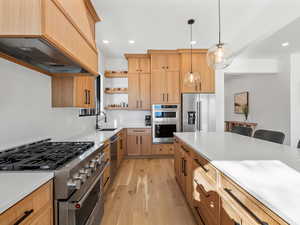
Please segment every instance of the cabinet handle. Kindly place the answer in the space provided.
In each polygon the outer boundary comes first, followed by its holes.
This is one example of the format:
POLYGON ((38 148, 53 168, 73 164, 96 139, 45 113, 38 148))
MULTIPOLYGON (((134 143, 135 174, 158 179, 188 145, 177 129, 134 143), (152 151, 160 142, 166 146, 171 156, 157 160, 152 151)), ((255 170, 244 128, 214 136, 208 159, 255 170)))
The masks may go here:
POLYGON ((86 89, 84 89, 84 97, 83 95, 84 100, 84 104, 87 104, 87 96, 86 89))
POLYGON ((167 103, 169 98, 168 96, 168 93, 166 94, 167 96, 167 103))
POLYGON ((139 105, 137 104, 139 104, 137 99, 136 104, 136 108, 139 108, 139 105))
POLYGON ((165 94, 163 92, 163 103, 165 100, 165 94))
POLYGON ((209 172, 209 170, 204 167, 199 161, 198 159, 194 159, 195 162, 202 168, 205 173, 209 172))
POLYGON ((181 161, 181 173, 184 174, 184 165, 183 160, 184 162, 184 158, 182 158, 181 161))
POLYGON ((188 151, 182 144, 181 147, 186 153, 189 153, 189 149, 188 151))
POLYGON ((255 214, 240 201, 232 192, 233 191, 227 188, 224 188, 224 191, 228 193, 232 199, 234 199, 248 214, 256 220, 256 222, 262 225, 268 225, 268 223, 260 220, 255 214))
POLYGON ((25 211, 23 216, 14 223, 14 225, 18 225, 22 223, 25 219, 31 215, 31 214, 35 211, 33 209, 25 211))
POLYGON ((199 211, 199 208, 198 207, 194 207, 195 211, 196 209, 197 214, 199 217, 202 223, 202 224, 206 225, 206 224, 203 219, 199 211))
POLYGON ((91 101, 91 97, 90 90, 87 91, 88 95, 88 103, 90 106, 91 101))
POLYGON ((140 136, 140 144, 142 144, 142 136, 140 136))
POLYGON ((140 106, 142 109, 142 99, 140 102, 140 106))
POLYGON ((136 144, 138 144, 138 136, 136 136, 136 144))
POLYGON ((186 169, 186 161, 183 157, 183 172, 184 176, 187 176, 186 169))

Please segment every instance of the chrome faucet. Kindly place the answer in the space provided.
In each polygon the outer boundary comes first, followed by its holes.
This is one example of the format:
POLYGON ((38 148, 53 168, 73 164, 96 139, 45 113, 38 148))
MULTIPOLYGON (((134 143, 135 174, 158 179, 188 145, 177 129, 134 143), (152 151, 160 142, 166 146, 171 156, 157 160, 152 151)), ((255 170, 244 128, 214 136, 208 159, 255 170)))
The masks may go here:
POLYGON ((96 130, 100 129, 98 122, 99 124, 99 115, 100 117, 102 113, 104 116, 104 122, 107 123, 107 114, 103 111, 99 111, 96 115, 96 130))

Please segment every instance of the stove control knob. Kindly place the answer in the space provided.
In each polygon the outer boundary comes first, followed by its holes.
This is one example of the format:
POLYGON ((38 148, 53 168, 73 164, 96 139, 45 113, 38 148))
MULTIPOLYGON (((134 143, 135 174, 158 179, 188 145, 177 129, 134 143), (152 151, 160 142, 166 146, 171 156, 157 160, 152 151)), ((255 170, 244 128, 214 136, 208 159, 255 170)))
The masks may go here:
POLYGON ((80 190, 81 185, 81 181, 78 179, 71 179, 73 180, 69 180, 67 184, 67 186, 78 190, 79 188, 80 190))
POLYGON ((86 178, 91 176, 91 172, 92 172, 90 168, 84 168, 86 169, 81 169, 80 172, 81 175, 86 177, 86 178))
POLYGON ((87 178, 86 174, 84 174, 80 172, 79 173, 79 174, 74 175, 73 179, 74 178, 76 180, 78 180, 82 182, 83 184, 85 182, 87 178))

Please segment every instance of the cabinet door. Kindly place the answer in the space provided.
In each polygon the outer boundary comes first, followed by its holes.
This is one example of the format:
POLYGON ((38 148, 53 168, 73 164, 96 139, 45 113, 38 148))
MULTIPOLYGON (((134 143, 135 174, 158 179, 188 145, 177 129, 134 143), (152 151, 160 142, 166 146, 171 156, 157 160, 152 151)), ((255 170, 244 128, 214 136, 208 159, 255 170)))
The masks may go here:
POLYGON ((87 94, 87 104, 89 108, 95 108, 95 78, 93 77, 87 77, 85 78, 86 82, 86 89, 85 87, 87 94))
POLYGON ((194 169, 195 169, 192 158, 191 157, 187 157, 187 163, 186 167, 187 169, 186 186, 186 198, 188 203, 192 208, 193 206, 193 200, 194 182, 194 169))
POLYGON ((150 58, 140 58, 139 64, 139 68, 141 73, 150 73, 150 58))
POLYGON ((187 167, 187 161, 185 157, 185 154, 182 152, 180 152, 180 166, 181 164, 180 169, 181 167, 180 172, 180 185, 182 190, 185 195, 186 192, 186 181, 187 169, 186 165, 187 167))
POLYGON ((201 88, 200 92, 205 93, 215 93, 215 74, 213 69, 212 69, 208 66, 206 54, 199 54, 199 59, 200 57, 199 63, 200 61, 199 65, 201 65, 200 71, 201 77, 201 87, 198 88, 201 88))
POLYGON ((28 223, 25 222, 24 225, 53 225, 53 216, 52 212, 53 208, 49 206, 49 207, 46 208, 41 211, 43 212, 40 212, 39 216, 38 216, 28 223))
POLYGON ((140 59, 138 58, 128 58, 128 73, 139 73, 140 71, 140 59))
POLYGON ((220 225, 242 225, 242 220, 237 211, 232 208, 230 203, 223 199, 222 202, 220 216, 220 225))
POLYGON ((141 109, 150 110, 151 110, 150 99, 150 88, 151 84, 150 83, 150 79, 151 75, 149 74, 140 74, 139 79, 140 77, 140 105, 139 105, 141 109))
MULTIPOLYGON (((181 91, 183 93, 197 93, 197 85, 192 86, 188 86, 184 84, 184 81, 186 76, 191 70, 191 58, 190 54, 188 54, 184 53, 186 54, 181 54, 181 91)), ((196 65, 196 58, 194 53, 193 55, 193 71, 197 72, 196 71, 195 69, 196 65)))
POLYGON ((167 67, 165 69, 168 71, 180 71, 180 59, 179 54, 169 54, 166 56, 167 60, 167 67))
POLYGON ((129 156, 132 155, 137 156, 135 155, 140 155, 140 146, 139 142, 140 144, 139 136, 135 135, 127 135, 127 153, 129 156))
POLYGON ((151 78, 151 103, 154 104, 167 103, 166 89, 165 84, 165 71, 163 70, 155 70, 157 71, 152 71, 151 78))
POLYGON ((179 81, 179 72, 166 71, 166 85, 167 89, 166 94, 166 101, 169 103, 175 104, 179 104, 180 102, 180 98, 179 81))
POLYGON ((139 74, 128 74, 128 107, 131 109, 138 109, 139 107, 139 74))
POLYGON ((144 155, 152 155, 152 151, 151 150, 152 146, 151 141, 151 136, 149 135, 142 135, 144 136, 140 136, 140 140, 141 154, 144 155))
POLYGON ((151 68, 152 72, 154 71, 161 70, 165 70, 167 66, 167 55, 165 54, 153 54, 151 57, 151 68))
POLYGON ((88 107, 88 99, 87 101, 88 96, 86 86, 86 81, 85 77, 74 77, 74 103, 75 107, 86 108, 88 107))

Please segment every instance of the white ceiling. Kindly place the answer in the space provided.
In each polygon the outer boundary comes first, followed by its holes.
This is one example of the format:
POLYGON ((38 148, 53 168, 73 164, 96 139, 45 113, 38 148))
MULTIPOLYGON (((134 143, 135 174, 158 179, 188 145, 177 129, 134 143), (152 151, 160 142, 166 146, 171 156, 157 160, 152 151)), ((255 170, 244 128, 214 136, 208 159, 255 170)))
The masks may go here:
POLYGON ((300 52, 300 17, 295 20, 281 29, 270 36, 262 40, 259 40, 255 42, 245 50, 241 57, 250 58, 276 58, 296 52, 300 52), (289 46, 283 47, 282 44, 289 42, 289 46))
MULTIPOLYGON (((195 18, 196 22, 194 26, 194 40, 197 41, 196 48, 207 48, 214 44, 217 40, 217 0, 93 0, 94 5, 99 14, 103 17, 103 21, 97 24, 97 41, 99 49, 104 53, 105 57, 117 58, 122 57, 124 53, 142 53, 149 49, 166 49, 189 48, 189 27, 186 21, 191 18, 195 18), (107 45, 103 44, 101 40, 108 40, 111 42, 107 45), (127 40, 135 40, 136 44, 130 45, 127 40)), ((296 4, 300 6, 300 0, 295 0, 222 0, 222 5, 223 41, 233 44, 240 42, 244 37, 247 42, 255 35, 255 28, 261 25, 256 22, 258 18, 264 19, 269 12, 271 17, 283 11, 283 7, 290 7, 296 9, 291 4, 296 4), (247 38, 242 36, 245 29, 249 33, 247 38), (272 4, 276 7, 270 7, 272 4)), ((290 12, 286 18, 292 17, 290 12)), ((273 20, 275 26, 277 24, 276 20, 273 20)), ((295 10, 294 14, 300 12, 295 10)))

